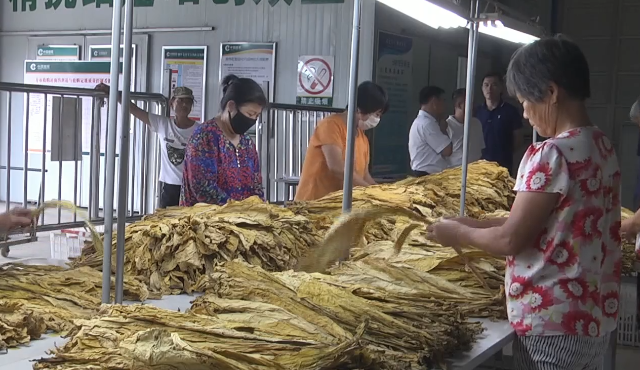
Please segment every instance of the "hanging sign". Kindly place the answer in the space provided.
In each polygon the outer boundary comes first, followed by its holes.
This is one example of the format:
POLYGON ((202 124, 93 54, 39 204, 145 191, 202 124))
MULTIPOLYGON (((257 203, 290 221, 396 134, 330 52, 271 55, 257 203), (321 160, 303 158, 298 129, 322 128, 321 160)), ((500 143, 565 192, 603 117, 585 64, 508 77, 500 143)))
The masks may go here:
POLYGON ((241 78, 251 78, 263 87, 268 83, 269 88, 268 95, 269 101, 274 102, 275 82, 275 67, 276 43, 223 42, 221 45, 221 54, 219 80, 221 82, 224 77, 230 74, 233 74, 241 78))
MULTIPOLYGON (((89 60, 94 61, 111 62, 111 45, 89 45, 89 60)), ((132 44, 132 51, 131 74, 131 80, 134 81, 136 80, 136 72, 137 68, 136 61, 136 44, 132 44)), ((124 45, 120 45, 120 55, 119 59, 122 63, 124 56, 124 45)), ((132 83, 132 88, 131 92, 135 90, 135 84, 132 83)))
MULTIPOLYGON (((89 48, 89 61, 111 61, 111 45, 90 45, 89 48)), ((132 70, 135 64, 136 56, 136 44, 132 44, 132 60, 133 61, 132 70)), ((120 47, 120 57, 119 59, 122 63, 124 55, 124 47, 122 44, 120 47)))
POLYGON ((76 45, 41 45, 37 47, 36 56, 36 60, 56 60, 60 61, 65 60, 76 61, 80 59, 80 47, 76 45))
MULTIPOLYGON (((163 74, 161 78, 161 83, 163 91, 168 90, 170 99, 173 91, 176 87, 183 86, 192 90, 194 95, 195 101, 190 114, 189 118, 196 121, 201 122, 205 119, 205 104, 206 94, 205 90, 207 58, 207 46, 189 47, 182 46, 178 47, 166 46, 162 48, 163 58, 162 64, 163 68, 163 74), (168 89, 164 89, 167 85, 165 84, 169 84, 168 89), (164 75, 168 75, 168 81, 164 75)), ((173 118, 174 114, 173 109, 170 114, 173 118)))
POLYGON ((333 106, 333 82, 334 60, 333 56, 300 56, 298 62, 297 91, 296 104, 322 106, 333 106))

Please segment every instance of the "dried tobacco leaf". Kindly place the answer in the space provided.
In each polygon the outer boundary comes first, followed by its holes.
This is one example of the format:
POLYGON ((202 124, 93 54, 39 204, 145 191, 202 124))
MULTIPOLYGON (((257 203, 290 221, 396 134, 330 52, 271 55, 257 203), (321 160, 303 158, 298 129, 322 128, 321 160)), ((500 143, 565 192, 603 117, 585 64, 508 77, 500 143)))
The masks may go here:
MULTIPOLYGON (((69 270, 55 266, 39 266, 12 264, 5 264, 0 267, 0 326, 5 326, 0 335, 6 346, 13 347, 25 343, 49 330, 57 332, 65 332, 73 327, 72 321, 79 318, 88 318, 94 315, 101 305, 101 295, 102 273, 89 268, 69 270), (28 336, 11 333, 11 331, 26 333, 28 336), (10 335, 20 339, 7 339, 10 335)), ((126 277, 124 287, 125 299, 143 301, 150 297, 145 285, 126 277)), ((114 278, 111 286, 115 286, 114 278)))

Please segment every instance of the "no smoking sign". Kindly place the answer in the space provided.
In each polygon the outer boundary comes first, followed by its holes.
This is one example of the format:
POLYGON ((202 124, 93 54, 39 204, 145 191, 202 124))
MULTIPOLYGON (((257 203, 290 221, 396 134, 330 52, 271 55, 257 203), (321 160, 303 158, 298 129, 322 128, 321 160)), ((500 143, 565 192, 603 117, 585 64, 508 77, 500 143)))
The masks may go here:
POLYGON ((332 106, 333 90, 333 78, 334 58, 331 56, 301 56, 298 61, 297 92, 296 104, 309 105, 332 106))

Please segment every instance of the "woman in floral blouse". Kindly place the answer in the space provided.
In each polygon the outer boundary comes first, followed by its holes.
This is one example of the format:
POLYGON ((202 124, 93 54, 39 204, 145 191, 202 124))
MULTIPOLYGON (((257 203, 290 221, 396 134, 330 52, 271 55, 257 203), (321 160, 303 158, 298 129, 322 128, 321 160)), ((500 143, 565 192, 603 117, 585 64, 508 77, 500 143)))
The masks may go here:
POLYGON ((517 195, 508 218, 480 221, 464 218, 442 221, 429 227, 430 237, 444 245, 455 246, 473 246, 493 254, 507 257, 506 280, 508 318, 517 335, 514 345, 514 359, 517 370, 601 370, 611 333, 615 330, 617 322, 621 268, 620 203, 620 172, 615 152, 609 139, 590 120, 584 103, 590 96, 589 68, 584 55, 576 44, 561 38, 546 38, 522 47, 512 57, 507 74, 508 90, 523 104, 524 115, 539 134, 550 139, 531 145, 520 164, 515 189, 517 195))
POLYGON ((221 113, 214 119, 203 124, 194 131, 186 149, 180 206, 192 206, 199 203, 224 205, 230 200, 241 200, 255 195, 263 197, 262 181, 258 155, 253 142, 246 133, 256 122, 267 102, 262 89, 254 80, 230 75, 223 79, 223 96, 220 107, 221 113))

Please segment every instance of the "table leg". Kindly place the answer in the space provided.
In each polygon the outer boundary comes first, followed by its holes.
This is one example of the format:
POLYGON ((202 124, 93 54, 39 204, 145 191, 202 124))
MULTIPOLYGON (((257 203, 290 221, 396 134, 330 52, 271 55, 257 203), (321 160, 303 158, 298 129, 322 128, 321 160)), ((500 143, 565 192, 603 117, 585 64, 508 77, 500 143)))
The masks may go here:
POLYGON ((603 370, 615 370, 616 368, 617 341, 617 329, 610 334, 610 339, 607 351, 604 359, 603 370))

